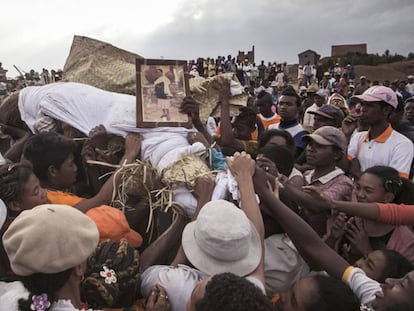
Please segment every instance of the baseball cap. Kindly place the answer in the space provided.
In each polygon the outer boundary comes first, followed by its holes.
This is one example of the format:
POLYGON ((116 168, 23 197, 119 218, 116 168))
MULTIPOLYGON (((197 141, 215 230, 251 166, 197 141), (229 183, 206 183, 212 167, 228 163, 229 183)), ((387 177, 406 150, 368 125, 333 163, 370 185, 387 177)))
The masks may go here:
POLYGON ((366 79, 366 76, 362 75, 361 77, 360 75, 360 80, 365 79, 366 79))
POLYGON ((335 106, 331 105, 323 105, 315 111, 310 111, 309 114, 312 114, 321 116, 329 119, 334 120, 337 122, 338 126, 341 124, 344 118, 344 114, 341 109, 335 106))
POLYGON ((361 95, 358 95, 352 96, 366 102, 372 102, 383 101, 390 105, 394 108, 396 108, 398 104, 397 96, 395 92, 390 88, 383 86, 373 86, 369 88, 361 95))
POLYGON ((345 151, 348 145, 347 140, 343 132, 337 128, 330 126, 324 126, 311 133, 313 134, 306 135, 301 139, 307 143, 312 140, 321 145, 330 146, 336 146, 343 151, 345 151))
POLYGON ((94 221, 97 226, 99 231, 100 241, 104 240, 109 239, 113 241, 118 242, 123 238, 127 240, 129 245, 136 248, 141 246, 143 241, 141 235, 137 232, 131 229, 123 212, 116 208, 107 205, 103 205, 89 210, 85 213, 94 221))

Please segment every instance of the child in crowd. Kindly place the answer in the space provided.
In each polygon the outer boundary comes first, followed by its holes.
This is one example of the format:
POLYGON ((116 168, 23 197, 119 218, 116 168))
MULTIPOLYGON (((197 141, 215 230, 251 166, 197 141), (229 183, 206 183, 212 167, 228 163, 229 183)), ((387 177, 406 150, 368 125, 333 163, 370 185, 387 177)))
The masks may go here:
MULTIPOLYGON (((404 304, 408 309, 414 307, 414 301, 412 297, 414 272, 407 273, 404 278, 393 280, 387 279, 382 288, 379 283, 367 277, 363 271, 351 266, 320 239, 316 233, 297 215, 288 208, 274 196, 273 192, 266 188, 264 173, 256 171, 255 180, 255 189, 259 196, 261 201, 266 203, 269 208, 269 213, 278 220, 289 236, 302 256, 314 270, 325 270, 334 278, 342 279, 349 285, 366 309, 379 310, 391 310, 392 305, 404 304)), ((345 289, 336 292, 336 286, 331 285, 327 287, 327 291, 315 290, 314 276, 297 282, 291 289, 274 297, 276 310, 290 310, 294 309, 313 310, 314 304, 320 301, 324 305, 318 305, 318 310, 360 310, 359 301, 351 295, 345 298, 344 294, 349 290, 345 289), (317 300, 326 293, 327 297, 317 300)))
MULTIPOLYGON (((384 224, 371 220, 356 218, 348 221, 345 228, 345 235, 343 240, 338 242, 339 250, 343 250, 352 262, 361 256, 365 256, 373 250, 386 248, 397 251, 412 262, 414 261, 414 234, 410 228, 406 226, 396 226, 384 224), (347 248, 342 247, 346 243, 347 248)), ((414 184, 410 181, 399 176, 398 171, 390 167, 380 166, 375 166, 366 170, 358 181, 356 187, 356 197, 358 202, 402 203, 409 204, 413 204, 414 196, 413 197, 414 184)))

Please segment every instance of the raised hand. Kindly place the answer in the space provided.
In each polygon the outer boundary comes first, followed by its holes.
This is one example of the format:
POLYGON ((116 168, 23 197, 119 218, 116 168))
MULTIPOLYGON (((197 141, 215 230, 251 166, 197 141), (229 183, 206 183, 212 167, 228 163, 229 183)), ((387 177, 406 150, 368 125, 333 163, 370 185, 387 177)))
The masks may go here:
POLYGON ((212 178, 204 176, 202 177, 198 177, 196 178, 194 187, 193 194, 197 199, 205 198, 208 202, 210 200, 214 190, 215 186, 215 182, 212 178))
POLYGON ((148 299, 145 308, 146 311, 167 311, 171 310, 171 308, 168 297, 165 290, 162 286, 158 285, 157 285, 152 288, 149 298, 148 296, 148 299))
POLYGON ((89 136, 88 141, 90 145, 94 148, 97 148, 101 150, 105 150, 107 148, 107 144, 109 139, 109 136, 104 126, 102 124, 95 127, 89 132, 89 136))
POLYGON ((125 141, 125 156, 128 156, 135 157, 139 156, 141 149, 142 137, 140 134, 136 133, 130 133, 126 136, 125 141))
POLYGON ((250 155, 243 151, 244 152, 238 153, 240 152, 236 152, 233 157, 226 157, 226 162, 231 172, 237 180, 245 178, 251 177, 254 175, 255 169, 255 162, 251 157, 250 155))
POLYGON ((256 158, 256 162, 257 166, 264 170, 266 173, 272 175, 273 177, 277 177, 279 174, 278 170, 274 162, 267 158, 262 156, 259 156, 256 158))
POLYGON ((353 247, 359 251, 363 256, 367 256, 366 255, 373 250, 372 249, 368 236, 363 223, 361 219, 357 217, 352 217, 347 223, 345 231, 345 235, 353 247))
POLYGON ((319 191, 317 187, 311 186, 305 186, 301 189, 305 192, 309 194, 317 201, 318 201, 319 205, 324 208, 329 210, 334 208, 334 204, 332 199, 319 191))

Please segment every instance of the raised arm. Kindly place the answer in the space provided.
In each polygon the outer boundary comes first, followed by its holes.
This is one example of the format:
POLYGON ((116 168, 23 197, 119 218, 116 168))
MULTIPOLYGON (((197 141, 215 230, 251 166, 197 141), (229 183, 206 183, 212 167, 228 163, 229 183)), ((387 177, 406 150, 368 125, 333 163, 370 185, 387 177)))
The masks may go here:
POLYGON ((312 186, 307 186, 302 188, 308 193, 326 209, 334 209, 352 216, 356 216, 367 219, 395 225, 414 225, 414 206, 412 205, 397 204, 391 203, 366 203, 342 201, 332 200, 320 193, 312 186))
MULTIPOLYGON (((196 181, 193 194, 197 199, 197 207, 195 212, 191 220, 192 221, 196 220, 197 217, 203 206, 210 201, 214 190, 215 185, 215 181, 208 177, 197 177, 196 181)), ((175 266, 179 264, 187 264, 189 263, 184 251, 182 244, 179 248, 175 257, 171 264, 171 265, 175 266)))
MULTIPOLYGON (((84 200, 74 206, 83 212, 86 212, 90 209, 105 204, 110 204, 112 197, 113 189, 119 186, 119 184, 121 181, 121 176, 118 174, 113 174, 106 182, 95 196, 89 199, 84 200)), ((142 138, 140 134, 131 134, 126 135, 125 144, 125 152, 120 164, 124 164, 131 163, 138 157, 141 149, 141 144, 142 138)))
POLYGON ((273 194, 266 186, 264 179, 265 173, 261 170, 257 169, 254 177, 255 189, 260 198, 261 202, 265 204, 272 217, 277 220, 289 236, 301 255, 312 269, 319 270, 325 270, 331 275, 338 278, 342 278, 344 272, 349 265, 346 261, 320 239, 316 232, 303 220, 280 201, 273 194))
POLYGON ((281 176, 280 180, 284 187, 284 190, 289 197, 293 200, 299 205, 303 207, 316 214, 324 212, 325 210, 324 206, 320 204, 320 202, 313 199, 311 195, 305 192, 292 183, 287 177, 281 176))
POLYGON ((213 143, 213 139, 202 122, 200 118, 199 111, 199 103, 193 98, 189 96, 184 98, 180 111, 184 113, 187 113, 188 115, 191 119, 194 126, 205 138, 210 145, 213 143))
POLYGON ((16 142, 5 152, 4 157, 5 158, 13 162, 19 162, 22 155, 23 149, 26 143, 31 136, 33 134, 28 130, 26 131, 22 129, 6 125, 0 125, 3 134, 7 134, 11 136, 16 142))
POLYGON ((230 117, 230 82, 222 78, 220 82, 219 97, 219 101, 221 105, 220 133, 220 145, 225 148, 227 147, 237 151, 244 151, 244 146, 241 140, 235 138, 233 131, 231 122, 230 117))
MULTIPOLYGON (((264 227, 263 220, 259 206, 257 202, 252 177, 255 171, 255 162, 250 155, 244 152, 240 153, 236 152, 232 158, 228 157, 225 159, 230 170, 236 179, 239 187, 240 194, 241 208, 249 219, 252 222, 260 236, 262 247, 262 257, 259 265, 251 275, 256 277, 264 283, 264 227)), ((263 180, 266 180, 265 175, 263 180)))

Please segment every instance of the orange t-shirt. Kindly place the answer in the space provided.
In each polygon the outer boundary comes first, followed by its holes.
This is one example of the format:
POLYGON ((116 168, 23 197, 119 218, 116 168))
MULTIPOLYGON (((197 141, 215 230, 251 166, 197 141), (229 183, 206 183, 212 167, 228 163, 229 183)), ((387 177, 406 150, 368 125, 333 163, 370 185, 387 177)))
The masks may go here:
POLYGON ((280 123, 281 119, 281 117, 277 114, 275 113, 272 117, 268 118, 264 117, 263 115, 259 113, 258 116, 260 119, 264 128, 267 129, 268 129, 269 126, 275 124, 280 123))
POLYGON ((85 200, 85 198, 79 197, 73 194, 60 191, 47 190, 47 196, 49 203, 54 204, 63 204, 65 205, 74 206, 81 202, 85 200))
MULTIPOLYGON (((256 127, 255 129, 251 134, 251 140, 257 141, 258 139, 258 130, 256 127)), ((216 136, 219 137, 220 137, 221 130, 220 129, 220 122, 219 125, 217 127, 216 132, 216 136)))

